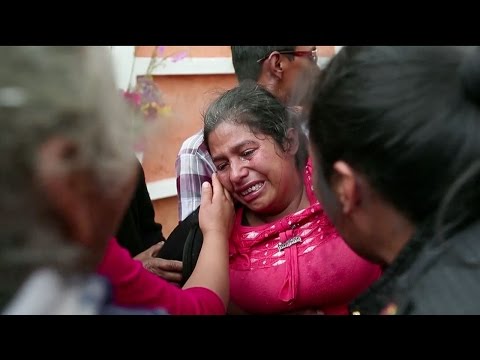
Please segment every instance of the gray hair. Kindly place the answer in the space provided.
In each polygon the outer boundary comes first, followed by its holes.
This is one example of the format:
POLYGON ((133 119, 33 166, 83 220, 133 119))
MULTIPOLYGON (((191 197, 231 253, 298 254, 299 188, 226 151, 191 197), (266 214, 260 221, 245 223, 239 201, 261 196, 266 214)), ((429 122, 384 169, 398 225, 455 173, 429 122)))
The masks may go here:
POLYGON ((298 114, 290 110, 268 91, 253 81, 249 80, 245 80, 236 87, 226 91, 210 104, 204 115, 204 138, 208 149, 209 147, 209 135, 221 124, 225 122, 230 122, 239 125, 247 126, 253 134, 264 136, 270 136, 282 151, 286 151, 291 145, 287 135, 289 129, 293 128, 297 130, 299 137, 299 149, 295 157, 297 167, 301 172, 305 164, 307 154, 305 137, 299 128, 298 114))
POLYGON ((6 263, 25 263, 25 267, 35 268, 41 263, 61 263, 66 267, 80 251, 62 239, 53 220, 48 215, 42 194, 35 182, 35 168, 39 147, 54 136, 66 138, 78 145, 79 155, 68 164, 66 171, 81 168, 93 173, 106 193, 116 190, 132 171, 132 160, 131 135, 128 129, 127 107, 114 85, 111 65, 107 49, 103 47, 2 47, 0 62, 0 173, 0 267, 4 272, 6 263))

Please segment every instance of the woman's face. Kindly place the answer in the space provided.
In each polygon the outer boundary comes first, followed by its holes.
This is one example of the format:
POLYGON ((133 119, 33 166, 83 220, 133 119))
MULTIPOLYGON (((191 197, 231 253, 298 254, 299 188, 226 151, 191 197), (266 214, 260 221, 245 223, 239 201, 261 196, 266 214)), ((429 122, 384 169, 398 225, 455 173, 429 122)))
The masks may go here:
POLYGON ((210 133, 208 140, 211 155, 216 166, 219 180, 226 189, 231 192, 234 198, 254 212, 272 214, 283 211, 288 204, 288 196, 284 195, 293 193, 295 184, 293 175, 297 170, 295 164, 295 149, 285 151, 269 136, 253 133, 247 126, 223 122, 215 130, 210 133))

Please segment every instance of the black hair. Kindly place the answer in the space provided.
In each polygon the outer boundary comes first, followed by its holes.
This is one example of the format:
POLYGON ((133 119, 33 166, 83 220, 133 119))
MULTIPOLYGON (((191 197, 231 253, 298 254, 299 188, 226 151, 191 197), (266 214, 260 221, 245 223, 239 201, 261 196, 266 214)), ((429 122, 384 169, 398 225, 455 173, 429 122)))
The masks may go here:
POLYGON ((480 158, 480 51, 473 47, 400 47, 352 47, 346 46, 336 55, 318 79, 309 121, 310 139, 318 153, 319 165, 325 178, 330 181, 335 161, 342 160, 366 176, 372 187, 414 223, 418 225, 432 219, 442 207, 442 221, 456 226, 477 218, 480 210, 479 166, 472 167, 480 158), (462 181, 462 186, 457 186, 456 181, 462 181), (469 175, 467 179, 463 177, 465 173, 469 175))
POLYGON ((296 47, 294 46, 231 46, 232 60, 236 76, 239 82, 246 80, 250 80, 257 81, 260 75, 262 64, 257 61, 269 56, 273 51, 294 51, 296 47))

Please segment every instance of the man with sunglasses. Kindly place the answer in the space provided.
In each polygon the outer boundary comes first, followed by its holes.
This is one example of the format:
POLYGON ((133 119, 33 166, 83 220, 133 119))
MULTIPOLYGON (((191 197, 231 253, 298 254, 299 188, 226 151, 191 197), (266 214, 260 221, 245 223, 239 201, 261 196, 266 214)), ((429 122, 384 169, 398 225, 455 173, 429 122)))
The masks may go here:
MULTIPOLYGON (((239 82, 249 79, 255 81, 269 91, 285 104, 303 112, 308 111, 309 97, 312 85, 312 79, 316 78, 315 74, 320 71, 317 63, 316 46, 231 46, 232 60, 236 75, 239 82)), ((210 181, 212 173, 216 170, 203 139, 203 128, 199 132, 184 141, 176 159, 177 189, 179 200, 178 212, 179 220, 183 220, 200 205, 201 185, 204 181, 210 181)))

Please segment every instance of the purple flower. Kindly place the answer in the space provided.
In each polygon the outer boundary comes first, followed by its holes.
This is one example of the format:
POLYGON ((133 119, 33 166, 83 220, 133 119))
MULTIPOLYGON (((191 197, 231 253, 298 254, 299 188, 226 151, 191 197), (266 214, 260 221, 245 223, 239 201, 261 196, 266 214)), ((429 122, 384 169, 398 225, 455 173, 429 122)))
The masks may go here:
POLYGON ((185 51, 181 51, 183 52, 180 52, 172 56, 171 59, 172 62, 176 62, 183 59, 187 56, 187 52, 185 51))
POLYGON ((157 51, 157 56, 161 57, 163 55, 165 48, 165 46, 157 46, 156 49, 157 47, 156 53, 157 51))
POLYGON ((140 105, 141 103, 141 94, 137 93, 139 92, 131 91, 124 91, 123 94, 126 100, 135 105, 140 105))

